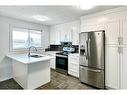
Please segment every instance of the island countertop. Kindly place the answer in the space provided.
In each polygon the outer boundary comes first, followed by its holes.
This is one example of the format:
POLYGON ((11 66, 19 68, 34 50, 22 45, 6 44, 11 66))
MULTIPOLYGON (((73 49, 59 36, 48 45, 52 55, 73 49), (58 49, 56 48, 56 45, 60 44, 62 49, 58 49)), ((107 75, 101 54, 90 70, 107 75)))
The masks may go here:
POLYGON ((26 64, 34 63, 42 61, 46 61, 52 59, 52 57, 50 56, 39 54, 34 54, 36 53, 30 55, 38 55, 43 56, 39 58, 29 57, 28 58, 28 54, 11 54, 5 55, 8 57, 12 59, 20 62, 26 64))

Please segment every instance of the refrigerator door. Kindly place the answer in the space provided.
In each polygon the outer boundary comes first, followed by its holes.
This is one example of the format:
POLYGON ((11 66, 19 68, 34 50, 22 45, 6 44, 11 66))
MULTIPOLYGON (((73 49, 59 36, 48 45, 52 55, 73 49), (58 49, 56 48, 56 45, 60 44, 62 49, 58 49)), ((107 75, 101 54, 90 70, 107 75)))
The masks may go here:
POLYGON ((102 70, 89 68, 87 67, 80 66, 80 67, 79 71, 80 69, 79 77, 80 81, 82 82, 90 85, 98 88, 104 88, 104 71, 102 70))
POLYGON ((97 31, 99 32, 86 32, 80 34, 83 35, 87 35, 87 38, 84 38, 86 36, 79 36, 81 37, 80 40, 83 40, 84 40, 84 43, 86 52, 88 54, 84 54, 84 56, 81 55, 81 47, 80 50, 80 65, 91 67, 95 68, 104 69, 104 32, 97 31), (84 39, 87 39, 85 40, 84 39))
POLYGON ((79 37, 80 39, 79 40, 80 46, 79 44, 80 52, 80 65, 82 65, 87 66, 88 64, 88 33, 80 33, 79 37))
POLYGON ((89 33, 88 46, 88 55, 89 53, 88 61, 89 59, 88 64, 89 67, 93 67, 101 69, 104 69, 104 32, 91 32, 89 33))

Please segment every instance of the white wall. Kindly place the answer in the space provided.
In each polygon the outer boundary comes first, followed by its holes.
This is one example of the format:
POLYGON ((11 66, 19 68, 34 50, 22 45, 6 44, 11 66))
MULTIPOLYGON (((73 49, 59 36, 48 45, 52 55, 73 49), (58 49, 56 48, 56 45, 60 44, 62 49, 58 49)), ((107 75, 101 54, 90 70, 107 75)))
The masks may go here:
POLYGON ((44 47, 43 47, 43 49, 39 50, 42 54, 44 51, 44 48, 46 48, 49 44, 49 31, 48 31, 49 29, 48 28, 50 27, 42 25, 29 22, 27 22, 23 21, 10 18, 6 17, 0 16, 0 81, 6 80, 7 79, 12 78, 12 72, 11 65, 11 61, 10 59, 6 57, 6 53, 7 55, 10 51, 9 50, 9 39, 10 27, 13 26, 21 27, 25 28, 34 29, 43 30, 43 39, 42 43, 44 47))

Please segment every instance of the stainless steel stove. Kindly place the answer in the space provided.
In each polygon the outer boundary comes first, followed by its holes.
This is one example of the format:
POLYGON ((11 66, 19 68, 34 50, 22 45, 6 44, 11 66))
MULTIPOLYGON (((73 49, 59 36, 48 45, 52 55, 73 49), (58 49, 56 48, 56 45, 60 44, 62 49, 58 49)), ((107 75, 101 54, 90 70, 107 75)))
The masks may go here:
POLYGON ((59 73, 67 74, 68 72, 68 54, 69 54, 73 52, 74 52, 74 48, 70 47, 65 47, 64 46, 63 51, 64 52, 56 53, 56 71, 61 72, 59 73))

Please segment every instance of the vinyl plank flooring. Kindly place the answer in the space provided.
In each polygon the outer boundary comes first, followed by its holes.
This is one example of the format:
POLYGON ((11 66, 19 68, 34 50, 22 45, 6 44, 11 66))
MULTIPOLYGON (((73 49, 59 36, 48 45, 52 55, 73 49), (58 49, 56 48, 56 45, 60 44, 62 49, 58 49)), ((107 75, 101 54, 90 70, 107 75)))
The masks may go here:
MULTIPOLYGON (((59 89, 64 89, 62 90, 66 89, 70 90, 72 89, 77 90, 78 88, 78 90, 82 89, 80 90, 85 90, 89 89, 90 90, 94 90, 95 88, 89 86, 81 83, 80 82, 77 78, 67 75, 62 74, 55 71, 56 70, 51 70, 51 81, 48 83, 39 87, 39 88, 36 89, 39 90, 43 90, 47 89, 51 90, 52 88, 52 90, 59 89)), ((0 82, 0 88, 1 90, 5 89, 16 90, 16 89, 18 90, 23 89, 14 79, 10 79, 2 82, 0 82)))

